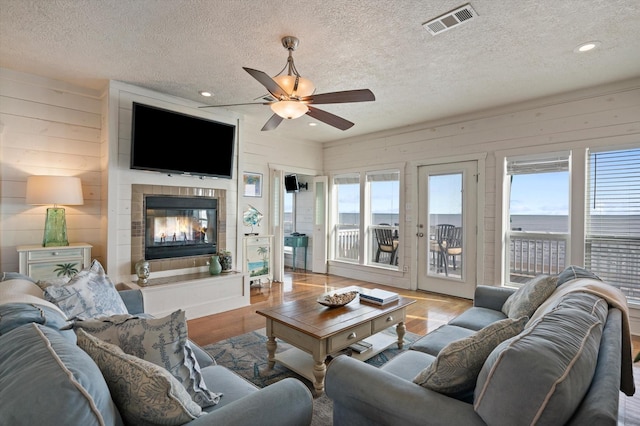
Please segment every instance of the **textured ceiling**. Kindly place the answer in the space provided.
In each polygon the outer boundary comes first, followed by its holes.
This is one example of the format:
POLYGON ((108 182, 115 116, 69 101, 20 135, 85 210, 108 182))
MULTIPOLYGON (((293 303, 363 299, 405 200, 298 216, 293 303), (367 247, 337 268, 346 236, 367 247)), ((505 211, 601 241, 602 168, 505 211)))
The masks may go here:
MULTIPOLYGON (((369 87, 377 97, 375 102, 321 106, 326 110, 356 123, 354 127, 344 132, 323 124, 309 128, 310 116, 284 122, 274 131, 285 137, 318 141, 336 140, 640 76, 640 3, 636 0, 475 0, 470 3, 479 16, 465 24, 432 37, 421 24, 466 3, 462 0, 417 1, 353 0, 293 1, 265 0, 0 0, 0 66, 75 83, 86 87, 103 88, 108 80, 122 81, 199 102, 219 104, 250 102, 267 91, 241 68, 245 66, 276 75, 286 63, 287 53, 279 41, 284 35, 296 35, 301 42, 293 57, 300 73, 314 82, 318 93, 369 87), (573 53, 576 46, 591 39, 601 41, 600 49, 584 54, 573 53), (198 95, 199 90, 209 90, 216 95, 206 100, 198 95)), ((230 108, 262 124, 272 115, 268 106, 255 105, 230 108)))

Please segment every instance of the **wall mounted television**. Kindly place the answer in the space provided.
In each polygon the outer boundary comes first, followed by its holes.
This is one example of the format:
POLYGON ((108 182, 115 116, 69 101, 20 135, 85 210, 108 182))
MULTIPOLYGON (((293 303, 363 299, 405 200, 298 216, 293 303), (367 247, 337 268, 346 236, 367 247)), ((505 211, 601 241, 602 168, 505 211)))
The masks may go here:
POLYGON ((170 174, 186 174, 230 179, 233 178, 235 138, 236 126, 134 102, 132 108, 131 158, 130 169, 157 171, 170 174))
POLYGON ((297 175, 293 174, 291 175, 287 175, 284 177, 284 181, 285 187, 286 192, 298 192, 299 190, 299 185, 297 177, 297 175))

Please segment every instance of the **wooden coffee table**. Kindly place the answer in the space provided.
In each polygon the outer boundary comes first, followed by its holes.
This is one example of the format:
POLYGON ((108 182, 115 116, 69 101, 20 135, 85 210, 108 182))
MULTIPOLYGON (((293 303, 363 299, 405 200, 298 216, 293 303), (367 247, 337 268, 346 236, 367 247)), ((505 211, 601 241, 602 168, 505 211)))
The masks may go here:
MULTIPOLYGON (((267 348, 269 365, 272 369, 276 361, 313 382, 317 395, 323 392, 326 369, 325 360, 328 355, 335 354, 356 342, 364 340, 374 345, 371 349, 360 354, 354 352, 352 356, 364 361, 383 351, 395 342, 402 349, 405 330, 406 307, 416 302, 401 296, 398 300, 384 306, 362 303, 357 298, 343 307, 329 308, 317 303, 317 297, 290 302, 269 308, 256 311, 266 319, 267 348), (290 344, 294 347, 276 355, 277 343, 276 337, 290 344), (382 332, 395 324, 396 336, 382 332)), ((358 289, 356 286, 335 290, 340 293, 358 289)))

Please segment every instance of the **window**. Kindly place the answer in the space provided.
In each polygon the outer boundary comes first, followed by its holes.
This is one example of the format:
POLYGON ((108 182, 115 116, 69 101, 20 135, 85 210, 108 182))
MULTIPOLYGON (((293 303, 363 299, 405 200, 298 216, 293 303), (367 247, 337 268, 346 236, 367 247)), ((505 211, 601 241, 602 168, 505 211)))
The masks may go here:
POLYGON ((335 243, 335 259, 358 262, 359 258, 360 236, 360 178, 358 173, 354 173, 335 176, 333 180, 334 199, 336 204, 336 217, 334 218, 335 228, 335 235, 334 239, 335 243))
POLYGON ((284 216, 283 221, 283 230, 285 235, 295 232, 295 198, 294 193, 284 192, 284 205, 283 212, 284 216))
POLYGON ((400 171, 397 169, 387 170, 364 171, 337 175, 333 177, 332 197, 333 201, 333 260, 345 261, 365 265, 372 265, 398 270, 397 249, 399 245, 399 237, 400 171), (381 237, 386 238, 383 250, 378 251, 381 237))
POLYGON ((585 267, 595 273, 608 283, 620 288, 629 300, 640 303, 640 239, 640 149, 632 149, 603 152, 591 152, 588 159, 587 202, 586 208, 585 267))
POLYGON ((558 274, 566 267, 569 239, 569 152, 547 154, 540 156, 507 158, 507 174, 509 178, 509 204, 508 208, 509 226, 507 232, 508 249, 506 253, 506 275, 510 283, 522 283, 541 273, 558 274))
POLYGON ((370 246, 368 259, 370 264, 389 265, 393 266, 397 265, 397 249, 399 245, 399 191, 400 187, 399 182, 400 173, 398 170, 366 172, 367 191, 368 195, 369 225, 368 241, 370 246))

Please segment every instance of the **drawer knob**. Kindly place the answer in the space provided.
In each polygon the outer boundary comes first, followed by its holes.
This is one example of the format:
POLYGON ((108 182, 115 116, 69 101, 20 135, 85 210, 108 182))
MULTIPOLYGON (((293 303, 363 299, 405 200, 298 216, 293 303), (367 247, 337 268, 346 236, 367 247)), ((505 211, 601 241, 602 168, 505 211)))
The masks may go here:
POLYGON ((353 332, 349 334, 347 338, 350 340, 353 339, 355 339, 357 336, 355 332, 353 332))
POLYGON ((387 317, 386 321, 389 322, 393 321, 393 317, 392 316, 388 316, 390 317, 387 317))

